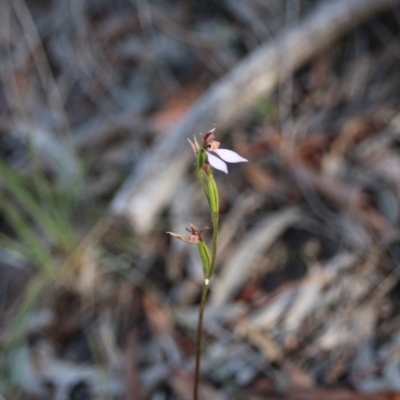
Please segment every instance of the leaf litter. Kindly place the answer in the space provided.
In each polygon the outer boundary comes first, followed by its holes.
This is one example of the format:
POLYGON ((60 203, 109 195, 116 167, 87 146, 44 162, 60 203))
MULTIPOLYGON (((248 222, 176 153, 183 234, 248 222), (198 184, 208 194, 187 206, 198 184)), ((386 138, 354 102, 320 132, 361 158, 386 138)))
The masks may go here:
MULTIPOLYGON (((153 144, 183 118, 196 98, 245 56, 312 11, 315 2, 299 1, 299 9, 286 9, 282 2, 244 1, 241 9, 232 1, 220 2, 213 11, 205 5, 138 2, 96 0, 72 9, 55 0, 40 3, 17 1, 4 7, 0 46, 7 54, 1 68, 0 118, 2 167, 0 294, 1 395, 7 399, 190 399, 193 382, 195 334, 201 272, 193 253, 167 238, 166 230, 182 231, 190 214, 196 226, 207 226, 205 207, 191 182, 193 167, 186 172, 174 197, 149 234, 139 235, 124 221, 108 216, 108 206, 131 169, 139 170, 153 144), (76 250, 65 244, 64 232, 73 232, 76 250), (51 224, 44 214, 57 215, 57 223, 51 224)), ((398 38, 400 34, 398 5, 388 12, 375 16, 283 80, 272 94, 250 109, 227 129, 224 143, 250 160, 248 165, 230 168, 230 181, 218 175, 221 201, 220 253, 204 323, 205 334, 201 384, 202 398, 213 399, 396 399, 399 395, 399 258, 399 82, 398 38)), ((201 132, 187 132, 189 138, 201 132)))

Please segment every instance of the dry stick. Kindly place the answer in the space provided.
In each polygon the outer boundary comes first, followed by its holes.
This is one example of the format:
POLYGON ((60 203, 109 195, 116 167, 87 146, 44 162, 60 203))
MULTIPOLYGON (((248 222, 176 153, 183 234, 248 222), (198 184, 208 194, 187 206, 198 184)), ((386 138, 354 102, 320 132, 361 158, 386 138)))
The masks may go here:
POLYGON ((361 23, 373 15, 400 3, 400 0, 332 0, 321 5, 299 25, 283 32, 274 40, 263 45, 248 56, 221 80, 210 87, 179 123, 162 137, 127 179, 116 195, 111 205, 111 213, 127 217, 139 234, 144 234, 152 229, 162 208, 167 205, 174 194, 181 177, 186 171, 192 160, 190 150, 184 144, 193 133, 204 131, 214 122, 222 131, 229 127, 250 107, 260 98, 269 94, 282 79, 283 70, 287 73, 293 71, 361 23))

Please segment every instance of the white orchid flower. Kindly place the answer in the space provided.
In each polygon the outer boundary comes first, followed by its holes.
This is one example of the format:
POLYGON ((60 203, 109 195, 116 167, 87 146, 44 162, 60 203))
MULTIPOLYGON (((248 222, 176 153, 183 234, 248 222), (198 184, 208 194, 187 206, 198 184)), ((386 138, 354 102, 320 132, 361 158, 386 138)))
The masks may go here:
POLYGON ((226 162, 230 163, 247 162, 248 160, 244 158, 232 150, 224 149, 219 149, 220 143, 215 141, 214 130, 215 132, 215 127, 203 136, 203 145, 206 151, 207 155, 208 163, 214 168, 224 172, 228 174, 228 170, 226 162), (218 155, 218 157, 210 153, 212 152, 218 155))

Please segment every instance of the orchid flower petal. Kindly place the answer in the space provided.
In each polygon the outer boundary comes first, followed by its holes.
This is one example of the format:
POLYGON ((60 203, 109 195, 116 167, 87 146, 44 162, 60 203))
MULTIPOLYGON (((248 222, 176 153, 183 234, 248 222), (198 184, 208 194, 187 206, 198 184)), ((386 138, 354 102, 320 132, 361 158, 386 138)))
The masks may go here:
POLYGON ((226 163, 217 157, 208 152, 207 151, 208 160, 209 164, 216 169, 217 169, 226 173, 226 174, 228 173, 228 169, 226 163))
POLYGON ((215 152, 221 159, 225 161, 230 163, 247 162, 248 160, 240 156, 240 155, 233 151, 226 149, 216 149, 211 151, 215 152))

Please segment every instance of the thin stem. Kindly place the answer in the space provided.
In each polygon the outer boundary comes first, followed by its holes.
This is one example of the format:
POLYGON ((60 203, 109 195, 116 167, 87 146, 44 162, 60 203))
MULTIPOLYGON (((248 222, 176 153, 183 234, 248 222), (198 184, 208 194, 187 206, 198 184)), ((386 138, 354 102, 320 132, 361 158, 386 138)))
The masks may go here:
POLYGON ((197 332, 196 355, 195 375, 194 390, 194 400, 198 400, 198 390, 200 374, 200 367, 201 349, 203 318, 209 286, 209 281, 210 280, 206 279, 203 284, 201 300, 200 304, 199 313, 197 332))
MULTIPOLYGON (((209 286, 210 279, 214 268, 216 258, 218 231, 219 209, 218 192, 212 175, 207 177, 212 180, 213 185, 208 187, 205 182, 203 171, 198 168, 198 177, 211 210, 212 223, 213 227, 213 234, 212 247, 211 262, 209 268, 205 268, 205 277, 203 285, 199 313, 197 332, 196 355, 194 390, 194 400, 198 400, 198 390, 200 375, 201 345, 203 323, 203 318, 209 286)), ((210 179, 207 183, 210 185, 210 179)))

